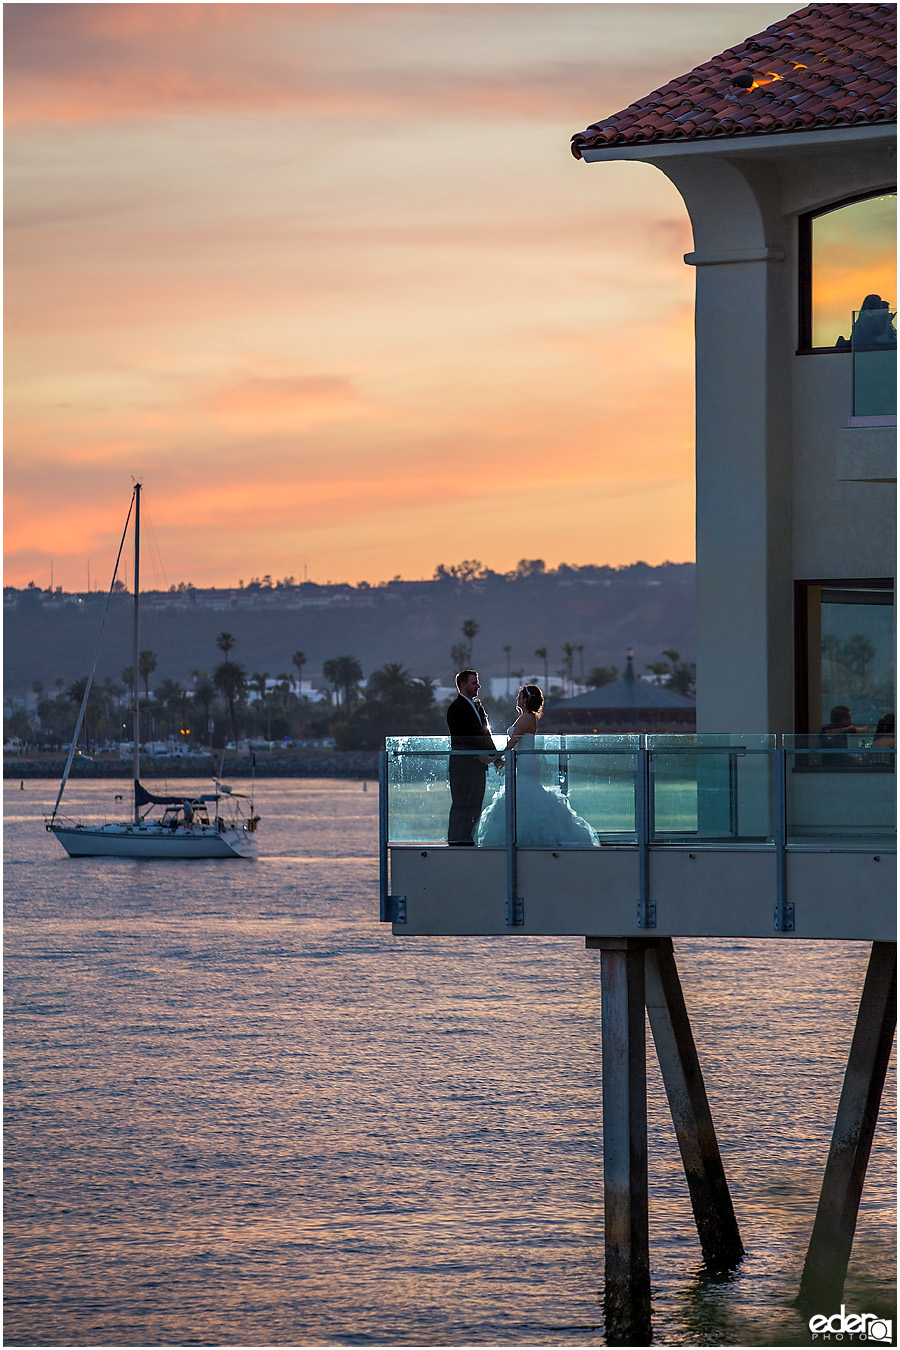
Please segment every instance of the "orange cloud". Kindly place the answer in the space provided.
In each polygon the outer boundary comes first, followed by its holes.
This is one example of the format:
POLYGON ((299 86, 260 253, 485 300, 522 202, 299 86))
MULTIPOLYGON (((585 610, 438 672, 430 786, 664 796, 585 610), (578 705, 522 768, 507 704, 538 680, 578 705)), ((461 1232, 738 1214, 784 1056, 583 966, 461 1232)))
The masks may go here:
POLYGON ((503 568, 525 553, 554 562, 659 560, 692 556, 692 287, 688 215, 670 183, 648 165, 577 165, 568 152, 569 134, 785 13, 786 8, 714 5, 113 5, 5 5, 7 108, 5 434, 7 580, 46 580, 53 556, 59 584, 83 585, 85 557, 112 557, 131 476, 142 478, 163 551, 181 579, 225 583, 257 573, 297 574, 299 555, 351 579, 430 574, 436 562, 472 555, 503 568))
POLYGON ((306 429, 326 417, 345 414, 348 406, 356 401, 359 396, 351 381, 344 376, 316 376, 288 377, 248 376, 198 399, 198 409, 211 415, 232 433, 260 433, 306 429))

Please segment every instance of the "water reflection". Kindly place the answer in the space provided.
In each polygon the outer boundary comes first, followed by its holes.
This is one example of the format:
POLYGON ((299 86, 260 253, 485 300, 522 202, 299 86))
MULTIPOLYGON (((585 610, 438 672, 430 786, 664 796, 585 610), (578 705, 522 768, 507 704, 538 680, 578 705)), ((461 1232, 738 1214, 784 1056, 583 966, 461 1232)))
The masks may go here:
MULTIPOLYGON (((267 826, 265 852, 252 868, 174 863, 169 867, 65 858, 41 827, 40 785, 16 797, 6 831, 6 1344, 602 1345, 602 1168, 598 959, 576 939, 398 939, 377 923, 377 795, 358 784, 262 782, 256 791, 267 826)), ((864 944, 676 943, 678 962, 747 1257, 731 1277, 704 1274, 685 1179, 652 1048, 648 1053, 654 1342, 664 1344, 786 1345, 802 1323, 790 1303, 797 1291, 867 957, 864 944)), ((894 1276, 894 1114, 890 1088, 879 1121, 847 1286, 848 1306, 890 1315, 894 1276)), ((86 784, 74 790, 78 808, 103 814, 114 785, 86 784)))

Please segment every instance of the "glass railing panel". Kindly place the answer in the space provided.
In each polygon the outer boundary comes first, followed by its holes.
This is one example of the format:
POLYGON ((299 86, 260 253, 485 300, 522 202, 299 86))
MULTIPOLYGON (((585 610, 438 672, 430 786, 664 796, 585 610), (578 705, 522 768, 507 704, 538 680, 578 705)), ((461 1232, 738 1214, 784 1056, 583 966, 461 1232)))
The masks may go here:
POLYGON ((824 838, 854 840, 896 838, 896 749, 886 741, 894 738, 839 733, 835 735, 785 736, 786 762, 786 808, 788 840, 799 842, 820 840, 824 838))
POLYGON ((649 735, 650 766, 651 838, 655 841, 696 841, 769 842, 773 837, 773 785, 774 735, 725 733, 686 735, 649 735))
MULTIPOLYGON (((556 849, 598 847, 602 843, 635 843, 635 750, 639 744, 639 737, 544 736, 536 738, 537 749, 518 749, 515 757, 516 793, 516 841, 518 847, 556 849), (606 748, 597 749, 602 740, 606 748)), ((477 838, 481 847, 506 847, 506 769, 503 783, 498 785, 491 775, 477 838)))
POLYGON ((895 314, 886 301, 880 301, 877 308, 854 311, 851 343, 853 370, 853 415, 858 417, 877 416, 896 416, 897 404, 896 398, 897 384, 896 366, 897 344, 895 314))
MULTIPOLYGON (((388 816, 388 839, 393 843, 446 843, 451 802, 449 783, 450 737, 396 737, 386 739, 388 816)), ((477 759, 477 752, 454 752, 477 759)), ((499 745, 505 743, 505 737, 497 737, 499 745)), ((496 772, 490 768, 489 773, 496 781, 496 772)))
POLYGON ((560 795, 576 818, 585 821, 605 843, 633 843, 636 839, 636 806, 635 802, 636 754, 642 738, 636 734, 615 735, 573 735, 537 736, 535 742, 542 786, 560 795))

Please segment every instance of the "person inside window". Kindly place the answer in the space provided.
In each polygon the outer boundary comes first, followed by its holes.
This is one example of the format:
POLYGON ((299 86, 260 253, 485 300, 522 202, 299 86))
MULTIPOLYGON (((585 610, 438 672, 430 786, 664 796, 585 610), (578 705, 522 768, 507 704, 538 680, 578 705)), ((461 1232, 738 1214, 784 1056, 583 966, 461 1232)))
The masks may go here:
POLYGON ((875 729, 875 733, 871 749, 895 749, 895 715, 891 713, 882 717, 878 722, 875 729))
POLYGON ((823 767, 830 768, 859 764, 859 759, 849 753, 847 736, 858 733, 858 728, 854 725, 849 707, 845 705, 836 705, 830 711, 829 722, 822 727, 819 737, 819 748, 828 752, 823 758, 823 767))
POLYGON ((893 321, 896 315, 890 311, 889 302, 875 294, 865 296, 857 317, 852 326, 852 335, 850 340, 841 335, 835 343, 835 347, 842 350, 871 351, 892 349, 896 348, 896 331, 893 321))

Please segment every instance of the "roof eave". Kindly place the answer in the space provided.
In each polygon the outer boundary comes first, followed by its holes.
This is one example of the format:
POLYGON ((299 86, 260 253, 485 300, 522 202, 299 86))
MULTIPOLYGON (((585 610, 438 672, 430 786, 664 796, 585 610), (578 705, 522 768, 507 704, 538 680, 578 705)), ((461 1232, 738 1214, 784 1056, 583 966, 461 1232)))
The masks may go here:
POLYGON ((769 157, 803 148, 825 148, 846 144, 864 144, 897 138, 897 121, 885 121, 861 126, 816 129, 799 132, 771 132, 733 137, 708 137, 675 141, 650 141, 637 144, 621 144, 580 150, 580 157, 588 163, 627 160, 648 162, 668 158, 707 155, 764 155, 769 157))

